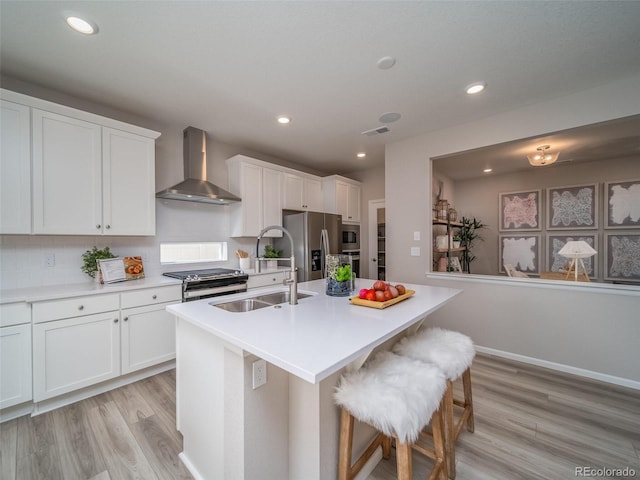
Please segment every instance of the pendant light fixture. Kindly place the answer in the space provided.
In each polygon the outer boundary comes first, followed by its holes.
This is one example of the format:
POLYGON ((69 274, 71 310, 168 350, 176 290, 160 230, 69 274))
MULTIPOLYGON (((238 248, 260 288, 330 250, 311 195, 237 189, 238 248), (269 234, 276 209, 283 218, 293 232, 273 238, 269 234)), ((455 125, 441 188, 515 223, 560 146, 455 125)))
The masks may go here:
POLYGON ((545 166, 553 164, 557 159, 559 155, 559 152, 553 153, 549 153, 550 145, 544 145, 537 147, 535 154, 529 155, 527 156, 529 163, 533 166, 545 166))

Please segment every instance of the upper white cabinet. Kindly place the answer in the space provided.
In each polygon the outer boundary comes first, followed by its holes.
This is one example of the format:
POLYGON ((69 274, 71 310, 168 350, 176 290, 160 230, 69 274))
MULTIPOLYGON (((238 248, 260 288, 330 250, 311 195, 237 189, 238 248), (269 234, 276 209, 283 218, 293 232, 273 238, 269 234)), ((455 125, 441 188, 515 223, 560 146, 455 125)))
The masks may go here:
POLYGON ((323 211, 322 183, 320 179, 311 176, 299 175, 286 172, 284 182, 284 197, 283 208, 295 210, 323 211))
POLYGON ((19 231, 8 231, 16 214, 1 217, 2 233, 21 233, 83 235, 155 235, 155 141, 159 133, 89 113, 8 91, 2 90, 3 100, 2 201, 6 195, 15 195, 20 185, 32 185, 30 193, 31 204, 23 208, 24 201, 20 201, 22 225, 19 231), (29 181, 25 182, 23 171, 18 172, 13 159, 18 157, 18 151, 22 157, 31 155, 31 161, 23 161, 31 168, 29 181), (5 189, 4 183, 16 178, 11 189, 5 189), (12 106, 11 102, 22 108, 21 116, 12 106), (5 131, 5 115, 8 119, 9 130, 5 131), (5 145, 5 135, 13 137, 5 145), (21 134, 13 134, 20 129, 21 134))
MULTIPOLYGON (((237 155, 227 160, 229 171, 229 183, 230 191, 240 197, 243 201, 229 205, 231 226, 231 236, 236 237, 242 237, 247 236, 256 237, 264 227, 271 225, 282 225, 282 172, 266 167, 264 162, 241 155, 237 155)), ((282 237, 282 232, 278 230, 272 230, 266 233, 265 237, 282 237)))
POLYGON ((26 234, 31 233, 31 147, 30 124, 30 109, 23 105, 7 101, 1 100, 0 105, 1 121, 0 136, 0 234, 26 234))
POLYGON ((102 232, 102 177, 101 126, 92 123, 49 112, 33 109, 33 209, 34 233, 47 234, 69 234, 90 235, 102 232))
POLYGON ((357 181, 343 177, 334 175, 323 178, 324 208, 327 213, 334 213, 342 215, 342 223, 361 223, 361 183, 357 181))

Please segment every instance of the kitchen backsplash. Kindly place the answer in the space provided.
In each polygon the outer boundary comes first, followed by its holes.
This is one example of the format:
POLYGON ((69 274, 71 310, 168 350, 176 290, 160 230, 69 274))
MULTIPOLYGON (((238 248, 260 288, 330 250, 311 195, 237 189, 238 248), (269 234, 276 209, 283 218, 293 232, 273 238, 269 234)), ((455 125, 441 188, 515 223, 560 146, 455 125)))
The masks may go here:
POLYGON ((156 203, 156 237, 144 237, 8 235, 0 235, 0 289, 7 289, 88 282, 92 280, 81 271, 82 254, 94 246, 101 248, 109 246, 112 252, 119 256, 142 256, 146 275, 151 276, 160 275, 163 271, 197 268, 217 267, 238 268, 239 264, 234 252, 239 248, 246 250, 254 257, 256 242, 254 238, 229 238, 229 223, 227 207, 221 206, 159 199, 156 203), (228 241, 229 261, 209 264, 160 266, 159 258, 159 246, 161 242, 175 242, 178 241, 228 241), (54 266, 47 266, 47 257, 54 257, 54 266))

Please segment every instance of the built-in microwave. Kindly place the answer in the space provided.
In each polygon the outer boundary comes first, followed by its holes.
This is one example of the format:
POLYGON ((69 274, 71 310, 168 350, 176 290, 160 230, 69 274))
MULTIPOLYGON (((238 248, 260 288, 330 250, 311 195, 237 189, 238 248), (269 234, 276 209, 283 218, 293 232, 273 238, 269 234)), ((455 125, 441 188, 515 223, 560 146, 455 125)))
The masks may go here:
POLYGON ((342 252, 346 253, 360 250, 360 225, 342 224, 342 232, 341 236, 342 240, 342 252))

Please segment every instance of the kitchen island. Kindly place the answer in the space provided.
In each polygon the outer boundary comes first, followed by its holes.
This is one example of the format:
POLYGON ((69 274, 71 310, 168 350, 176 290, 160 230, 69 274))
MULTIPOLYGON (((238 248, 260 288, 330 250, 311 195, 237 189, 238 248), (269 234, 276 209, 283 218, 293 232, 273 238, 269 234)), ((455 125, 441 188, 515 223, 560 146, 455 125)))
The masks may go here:
MULTIPOLYGON (((384 348, 412 329, 416 329, 428 315, 452 299, 461 290, 420 285, 405 285, 416 293, 411 297, 384 310, 352 305, 347 297, 326 297, 324 279, 299 284, 299 293, 309 294, 296 305, 282 304, 247 312, 230 312, 211 305, 254 296, 256 291, 175 305, 166 308, 177 317, 177 425, 184 438, 182 459, 196 479, 335 479, 337 475, 339 412, 333 402, 333 392, 343 369, 359 367, 374 350, 384 348), (253 389, 255 363, 259 359, 266 360, 266 384, 253 389)), ((371 286, 374 280, 357 279, 356 290, 371 286)), ((285 289, 269 288, 263 292, 285 289)))

